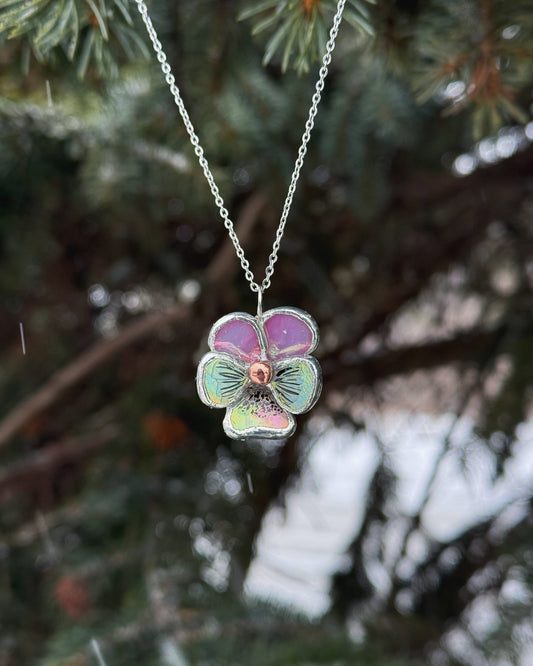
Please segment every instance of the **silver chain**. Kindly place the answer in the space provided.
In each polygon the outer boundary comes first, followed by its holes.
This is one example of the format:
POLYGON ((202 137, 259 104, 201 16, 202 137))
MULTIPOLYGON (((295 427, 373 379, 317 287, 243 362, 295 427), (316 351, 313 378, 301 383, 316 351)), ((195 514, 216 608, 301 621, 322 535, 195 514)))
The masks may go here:
POLYGON ((332 56, 346 0, 339 0, 320 69, 300 146, 276 234, 263 281, 259 284, 256 280, 235 231, 234 226, 214 178, 195 130, 185 106, 166 55, 148 14, 148 9, 144 0, 136 0, 140 14, 145 25, 165 78, 189 136, 190 140, 210 188, 223 221, 250 286, 251 290, 260 296, 269 288, 285 227, 310 138, 332 56))

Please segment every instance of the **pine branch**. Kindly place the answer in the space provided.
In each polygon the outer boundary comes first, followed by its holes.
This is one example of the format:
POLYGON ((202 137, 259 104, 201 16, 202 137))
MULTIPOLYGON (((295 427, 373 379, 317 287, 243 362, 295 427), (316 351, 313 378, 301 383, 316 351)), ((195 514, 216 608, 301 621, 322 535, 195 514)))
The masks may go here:
MULTIPOLYGON (((24 548, 29 546, 37 539, 42 537, 42 528, 35 519, 18 527, 16 531, 4 537, 0 543, 1 547, 17 547, 24 548)), ((67 506, 63 506, 57 510, 47 512, 45 517, 47 528, 50 530, 59 525, 64 523, 73 524, 75 521, 84 519, 85 513, 85 508, 83 503, 76 502, 67 506)))
POLYGON ((373 233, 369 242, 372 248, 368 255, 370 259, 383 261, 388 246, 402 224, 408 224, 411 230, 410 243, 396 243, 386 266, 386 274, 373 273, 374 279, 379 285, 375 292, 370 315, 362 322, 358 321, 348 338, 340 343, 342 348, 353 349, 368 333, 377 331, 403 305, 421 293, 432 276, 445 271, 460 262, 466 262, 494 219, 517 219, 529 197, 529 175, 533 158, 533 146, 501 163, 480 169, 466 178, 457 178, 449 174, 435 174, 411 173, 408 178, 398 178, 388 209, 375 221, 373 227, 384 230, 377 238, 373 233), (403 280, 402 273, 407 265, 412 268, 412 275, 409 281, 403 280))
POLYGON ((430 614, 446 622, 453 619, 458 623, 464 610, 481 594, 490 590, 500 590, 505 581, 505 575, 512 567, 517 567, 517 561, 511 557, 498 557, 507 552, 508 542, 520 535, 529 534, 533 508, 533 500, 529 494, 522 497, 515 496, 505 501, 500 508, 478 523, 468 528, 447 543, 433 541, 428 557, 417 567, 410 580, 398 583, 397 591, 407 585, 416 592, 413 599, 415 610, 427 616, 430 614), (515 524, 505 524, 501 517, 505 510, 520 504, 525 510, 525 516, 515 524), (454 566, 442 566, 441 553, 454 549, 460 556, 454 566), (438 572, 438 582, 435 588, 429 589, 421 582, 429 572, 438 572), (477 578, 476 575, 493 562, 491 575, 477 578), (471 587, 467 583, 476 577, 476 585, 471 587))
MULTIPOLYGON (((55 403, 70 389, 130 346, 152 335, 167 325, 180 326, 180 333, 187 336, 197 323, 192 307, 182 304, 175 304, 161 311, 149 314, 123 328, 115 338, 99 342, 54 374, 42 387, 12 410, 0 423, 0 448, 6 445, 11 437, 18 432, 25 423, 55 403)), ((208 282, 218 290, 226 283, 232 273, 238 266, 231 241, 228 237, 207 269, 208 282)), ((240 238, 249 236, 265 204, 265 200, 262 195, 255 195, 248 200, 236 224, 236 231, 240 238)))
POLYGON ((418 54, 417 71, 414 86, 418 100, 422 102, 443 91, 449 83, 459 84, 458 92, 446 101, 447 112, 456 113, 467 107, 471 109, 475 136, 479 138, 485 134, 494 133, 506 119, 527 123, 528 115, 515 100, 520 90, 530 85, 533 66, 532 54, 527 52, 533 33, 530 7, 527 2, 505 3, 498 0, 478 0, 467 3, 460 1, 441 0, 430 6, 423 17, 416 38, 416 49, 418 54))
MULTIPOLYGON (((243 11, 239 16, 240 21, 252 18, 256 21, 251 33, 255 35, 265 32, 274 31, 266 43, 263 64, 269 64, 278 52, 282 52, 281 61, 281 68, 284 73, 291 63, 298 73, 308 72, 313 61, 317 61, 324 55, 332 16, 335 12, 337 3, 330 0, 296 0, 281 2, 277 0, 262 0, 243 11)), ((349 24, 357 29, 359 33, 367 36, 372 35, 373 29, 370 19, 370 12, 365 0, 348 0, 343 17, 349 24)))
POLYGON ((480 330, 463 333, 448 339, 436 340, 423 344, 406 346, 350 362, 338 362, 338 350, 328 358, 323 358, 324 372, 329 390, 338 390, 357 385, 371 386, 384 379, 418 370, 429 370, 456 363, 463 364, 478 364, 480 355, 493 346, 508 331, 508 325, 488 330, 480 330))
POLYGON ((504 336, 500 334, 492 343, 489 353, 483 349, 484 358, 477 364, 480 366, 478 372, 469 379, 464 379, 457 402, 459 406, 456 416, 443 441, 441 448, 434 461, 429 475, 426 481, 416 513, 408 517, 408 524, 393 562, 390 568, 392 583, 385 602, 392 606, 394 598, 401 584, 401 578, 398 573, 398 565, 406 554, 409 536, 421 527, 423 514, 431 498, 442 465, 452 445, 454 435, 461 418, 465 415, 473 399, 481 394, 488 375, 493 368, 496 358, 503 350, 504 336))
POLYGON ((88 435, 77 437, 68 437, 58 442, 49 444, 22 460, 12 464, 5 468, 0 475, 0 497, 8 493, 12 495, 22 492, 26 492, 27 488, 43 477, 51 474, 54 470, 63 465, 80 461, 92 455, 103 448, 113 440, 119 433, 118 427, 113 424, 108 424, 99 430, 88 435))
POLYGON ((179 324, 185 327, 192 321, 192 310, 188 305, 176 304, 160 312, 152 313, 139 320, 125 327, 115 338, 97 343, 66 366, 55 373, 42 387, 12 410, 0 424, 0 448, 6 445, 11 437, 29 420, 51 406, 62 397, 67 391, 80 382, 125 349, 151 335, 165 326, 179 324))
POLYGON ((130 60, 149 56, 148 48, 136 31, 128 3, 121 0, 0 0, 0 36, 4 33, 11 39, 23 36, 38 61, 45 62, 63 57, 72 62, 76 59, 78 76, 82 79, 92 65, 101 77, 117 75, 119 61, 125 57, 130 60))
MULTIPOLYGON (((238 264, 233 245, 227 241, 211 263, 206 272, 208 283, 217 285, 227 284, 238 267, 238 264)), ((240 243, 245 247, 250 239, 252 233, 262 213, 268 204, 267 198, 259 193, 251 196, 244 205, 237 224, 237 233, 240 243)))

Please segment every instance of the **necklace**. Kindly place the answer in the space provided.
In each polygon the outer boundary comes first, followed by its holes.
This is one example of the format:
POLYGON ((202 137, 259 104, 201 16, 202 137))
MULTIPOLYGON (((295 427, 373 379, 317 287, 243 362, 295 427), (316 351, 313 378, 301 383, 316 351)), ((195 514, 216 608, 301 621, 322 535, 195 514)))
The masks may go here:
POLYGON ((256 280, 236 233, 182 98, 161 43, 154 28, 144 0, 135 0, 164 75, 214 199, 252 292, 257 293, 258 303, 256 316, 241 312, 231 313, 221 318, 212 326, 208 338, 209 352, 200 360, 196 380, 199 397, 209 407, 226 409, 223 427, 228 436, 235 439, 257 437, 277 439, 289 436, 295 431, 296 423, 293 415, 309 411, 317 401, 322 387, 321 369, 318 362, 311 354, 317 346, 319 337, 316 322, 307 312, 293 307, 279 307, 263 312, 263 294, 269 288, 297 183, 300 174, 335 44, 346 0, 339 0, 312 98, 307 121, 266 270, 262 283, 256 280))

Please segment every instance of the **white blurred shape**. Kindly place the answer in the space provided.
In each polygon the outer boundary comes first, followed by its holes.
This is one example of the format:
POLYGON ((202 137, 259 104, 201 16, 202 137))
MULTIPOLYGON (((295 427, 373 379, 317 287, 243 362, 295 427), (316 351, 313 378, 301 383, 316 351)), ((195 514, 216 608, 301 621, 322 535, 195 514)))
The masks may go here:
POLYGON ((492 138, 487 138, 479 142, 477 146, 477 152, 482 163, 492 164, 498 161, 500 157, 497 151, 496 145, 496 141, 492 138))
POLYGON ((504 134, 497 139, 495 149, 498 157, 503 158, 507 158, 513 155, 518 149, 518 142, 516 137, 511 134, 504 134))
POLYGON ((445 89, 444 94, 447 99, 453 100, 458 98, 464 94, 466 87, 464 82, 460 81, 452 81, 447 85, 445 89))
POLYGON ((465 176, 471 174, 475 169, 477 165, 477 161, 475 157, 469 154, 462 154, 455 159, 453 163, 453 170, 456 175, 461 176, 465 176))
POLYGON ((162 640, 160 649, 161 659, 161 663, 165 666, 188 666, 189 664, 179 646, 171 638, 167 637, 162 640))
POLYGON ((91 306, 95 307, 102 308, 108 305, 110 301, 110 295, 108 290, 101 284, 97 283, 89 287, 88 294, 88 299, 91 306))
POLYGON ((181 283, 178 287, 177 291, 178 299, 183 303, 191 303, 195 302, 198 298, 201 292, 201 288, 200 283, 196 280, 192 279, 188 279, 181 283))
POLYGON ((515 24, 516 25, 510 25, 503 29, 502 33, 502 37, 507 40, 513 39, 513 38, 517 36, 520 31, 520 26, 515 24))
POLYGON ((142 310, 142 300, 138 292, 134 291, 127 291, 122 295, 121 300, 122 305, 131 313, 136 313, 142 310))

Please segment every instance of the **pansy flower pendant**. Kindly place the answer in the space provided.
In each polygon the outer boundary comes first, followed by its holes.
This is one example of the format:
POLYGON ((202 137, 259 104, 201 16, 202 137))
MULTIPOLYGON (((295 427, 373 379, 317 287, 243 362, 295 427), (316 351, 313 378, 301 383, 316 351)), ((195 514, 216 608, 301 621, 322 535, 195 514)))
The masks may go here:
POLYGON ((224 316, 213 325, 208 340, 210 351, 200 361, 197 374, 197 388, 201 401, 210 407, 227 409, 222 426, 228 436, 235 439, 244 439, 248 437, 281 438, 291 435, 297 426, 293 415, 306 412, 316 403, 322 388, 321 371, 318 361, 311 355, 318 343, 318 328, 312 317, 300 309, 289 307, 273 308, 256 317, 238 312, 224 316))

